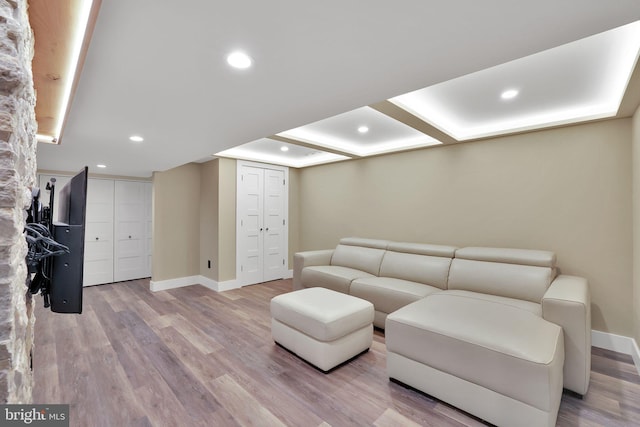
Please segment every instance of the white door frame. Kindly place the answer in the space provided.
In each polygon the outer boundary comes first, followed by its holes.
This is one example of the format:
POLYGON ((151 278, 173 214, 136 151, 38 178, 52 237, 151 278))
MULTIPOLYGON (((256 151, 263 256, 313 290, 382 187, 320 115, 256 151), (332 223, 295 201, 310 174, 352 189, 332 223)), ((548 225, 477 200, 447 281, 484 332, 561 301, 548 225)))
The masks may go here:
POLYGON ((285 264, 283 269, 284 273, 283 278, 289 269, 288 265, 289 251, 288 253, 289 225, 289 168, 285 166, 281 166, 242 160, 237 160, 236 163, 236 283, 238 287, 250 285, 255 283, 242 278, 239 238, 241 235, 238 204, 240 193, 240 185, 242 170, 244 166, 283 171, 285 181, 284 196, 284 217, 286 223, 283 231, 284 239, 283 243, 285 264))

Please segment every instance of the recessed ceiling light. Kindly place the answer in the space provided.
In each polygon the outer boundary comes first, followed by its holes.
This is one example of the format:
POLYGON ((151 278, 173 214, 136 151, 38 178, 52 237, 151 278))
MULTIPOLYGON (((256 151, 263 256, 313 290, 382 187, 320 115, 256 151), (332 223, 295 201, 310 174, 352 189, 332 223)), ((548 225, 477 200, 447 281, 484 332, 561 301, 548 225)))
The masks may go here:
POLYGON ((507 100, 515 98, 519 93, 519 91, 515 89, 508 89, 510 90, 505 90, 505 91, 501 93, 501 98, 505 100, 507 100))
POLYGON ((235 51, 227 56, 227 63, 231 66, 235 68, 242 69, 250 68, 253 62, 251 58, 246 53, 239 51, 235 51))
POLYGON ((369 130, 370 129, 366 126, 362 126, 358 127, 358 132, 363 134, 368 132, 369 130))
POLYGON ((144 138, 140 136, 135 135, 128 138, 133 142, 140 142, 144 141, 144 138))
POLYGON ((97 164, 96 166, 99 168, 106 168, 106 165, 102 164, 97 164))
POLYGON ((285 152, 289 151, 289 148, 286 146, 281 146, 280 149, 281 151, 285 152))

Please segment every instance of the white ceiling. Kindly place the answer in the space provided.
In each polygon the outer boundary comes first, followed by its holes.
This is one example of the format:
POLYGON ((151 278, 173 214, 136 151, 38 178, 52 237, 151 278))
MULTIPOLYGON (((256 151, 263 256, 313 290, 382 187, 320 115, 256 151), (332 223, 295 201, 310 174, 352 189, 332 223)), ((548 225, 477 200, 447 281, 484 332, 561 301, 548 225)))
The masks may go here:
POLYGON ((543 0, 532 2, 459 0, 451 2, 428 0, 410 0, 399 2, 377 0, 306 2, 283 0, 266 2, 168 1, 103 1, 61 145, 39 144, 38 165, 40 169, 75 170, 86 164, 93 170, 98 162, 108 166, 100 172, 117 175, 148 176, 155 170, 165 170, 255 140, 452 79, 608 30, 640 19, 640 3, 636 0, 599 0, 543 0), (225 56, 238 47, 252 55, 256 66, 248 70, 233 70, 226 65, 225 56), (127 138, 134 133, 145 137, 144 143, 132 144, 127 138))

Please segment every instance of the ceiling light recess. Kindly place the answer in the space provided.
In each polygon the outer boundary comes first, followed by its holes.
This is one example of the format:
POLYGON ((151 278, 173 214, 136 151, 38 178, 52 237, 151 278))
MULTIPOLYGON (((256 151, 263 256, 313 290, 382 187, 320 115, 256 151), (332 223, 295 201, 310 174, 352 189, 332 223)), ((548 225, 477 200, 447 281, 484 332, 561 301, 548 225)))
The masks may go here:
POLYGON ((362 107, 348 112, 280 133, 277 136, 297 141, 300 145, 313 146, 321 149, 328 149, 334 152, 348 156, 362 157, 441 144, 441 142, 411 127, 369 107, 362 107), (362 128, 370 128, 361 123, 369 123, 376 131, 368 134, 366 138, 354 137, 354 130, 358 130, 362 134, 362 128))
POLYGON ((368 132, 369 130, 370 129, 366 126, 362 126, 358 127, 358 132, 363 134, 368 132))
POLYGON ((106 168, 106 165, 102 164, 97 164, 96 166, 99 168, 106 168))
POLYGON ((280 150, 283 152, 285 152, 289 151, 289 148, 286 146, 281 146, 280 150))
POLYGON ((227 63, 231 66, 238 69, 246 69, 252 66, 253 61, 251 57, 250 57, 245 53, 241 51, 234 51, 227 56, 227 63))
POLYGON ((144 140, 144 138, 138 135, 134 135, 129 137, 129 139, 133 142, 143 142, 144 140))

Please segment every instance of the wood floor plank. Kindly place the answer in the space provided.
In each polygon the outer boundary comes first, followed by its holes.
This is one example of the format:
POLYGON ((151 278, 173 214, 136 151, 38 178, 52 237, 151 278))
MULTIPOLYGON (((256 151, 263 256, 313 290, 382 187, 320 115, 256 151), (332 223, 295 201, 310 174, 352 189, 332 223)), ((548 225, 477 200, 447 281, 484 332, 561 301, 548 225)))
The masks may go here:
POLYGON ((249 426, 258 425, 266 427, 270 426, 279 427, 286 426, 266 408, 253 398, 253 396, 245 390, 237 383, 229 375, 225 374, 210 382, 209 388, 217 399, 241 426, 249 426))
POLYGON ((88 362, 92 369, 91 378, 100 378, 94 382, 104 408, 105 413, 109 414, 109 424, 114 425, 127 425, 130 423, 136 423, 140 420, 146 417, 145 411, 139 405, 134 391, 126 380, 126 376, 112 347, 109 346, 101 349, 95 348, 86 354, 88 362))
POLYGON ((173 327, 177 331, 194 347, 200 351, 204 355, 212 353, 222 349, 223 347, 205 333, 189 322, 181 315, 177 314, 169 316, 169 325, 173 327))
MULTIPOLYGON (((370 350, 327 374, 323 373, 273 342, 270 332, 269 303, 274 296, 291 291, 291 280, 284 280, 218 293, 198 285, 150 293, 148 280, 139 280, 84 288, 84 315, 58 315, 42 308, 42 301, 37 298, 34 356, 34 403, 70 403, 71 426, 211 426, 282 425, 299 427, 330 426, 480 426, 483 422, 443 402, 409 387, 390 381, 386 375, 386 349, 383 331, 375 330, 370 350)), ((563 395, 557 425, 562 426, 640 426, 640 378, 630 356, 594 348, 592 352, 592 379, 589 391, 583 400, 567 392, 563 395)))
POLYGON ((381 416, 377 418, 373 425, 377 427, 395 427, 399 426, 410 427, 420 427, 420 425, 398 413, 398 412, 391 408, 387 408, 381 416))
POLYGON ((158 334, 167 346, 182 362, 189 371, 202 383, 206 384, 227 373, 225 367, 218 363, 214 354, 210 353, 206 355, 193 346, 191 342, 185 339, 183 335, 172 327, 169 326, 158 331, 158 334))

